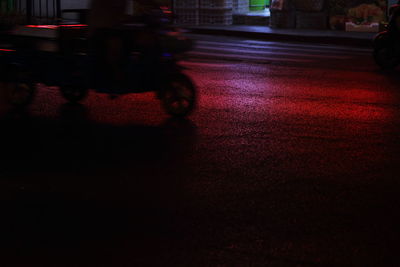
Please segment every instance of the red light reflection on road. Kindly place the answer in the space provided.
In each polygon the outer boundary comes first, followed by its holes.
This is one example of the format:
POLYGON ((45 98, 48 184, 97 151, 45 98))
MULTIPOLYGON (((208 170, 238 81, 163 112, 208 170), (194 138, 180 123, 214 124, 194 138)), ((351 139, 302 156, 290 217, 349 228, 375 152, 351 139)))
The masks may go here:
POLYGON ((269 80, 252 81, 237 79, 226 74, 222 77, 216 77, 212 80, 207 82, 199 75, 191 73, 192 77, 198 82, 198 85, 208 87, 215 89, 216 95, 202 95, 201 100, 201 105, 208 107, 217 107, 228 112, 232 112, 233 116, 247 117, 251 120, 257 120, 272 119, 276 117, 292 119, 309 120, 312 124, 314 119, 327 121, 334 120, 340 120, 364 122, 372 122, 380 124, 389 122, 395 119, 394 110, 382 103, 392 103, 394 98, 391 93, 374 90, 373 88, 356 88, 357 84, 352 84, 352 88, 336 88, 334 84, 325 85, 312 84, 301 81, 297 84, 289 83, 279 84, 273 83, 269 80))
POLYGON ((83 24, 67 24, 65 25, 26 25, 25 27, 31 28, 48 29, 56 29, 60 27, 78 27, 78 28, 82 27, 86 27, 89 25, 83 24))
MULTIPOLYGON (((324 117, 331 119, 347 119, 361 121, 381 121, 390 120, 394 115, 391 109, 380 104, 390 102, 390 95, 384 95, 380 92, 360 89, 357 88, 344 90, 338 90, 327 88, 320 88, 317 86, 308 89, 313 92, 322 90, 327 91, 335 91, 335 94, 326 93, 326 97, 313 95, 291 96, 284 98, 280 98, 273 101, 272 100, 274 108, 287 114, 303 116, 324 117)), ((271 104, 270 100, 267 104, 271 104)))
POLYGON ((0 52, 14 52, 17 50, 9 49, 0 49, 0 52))

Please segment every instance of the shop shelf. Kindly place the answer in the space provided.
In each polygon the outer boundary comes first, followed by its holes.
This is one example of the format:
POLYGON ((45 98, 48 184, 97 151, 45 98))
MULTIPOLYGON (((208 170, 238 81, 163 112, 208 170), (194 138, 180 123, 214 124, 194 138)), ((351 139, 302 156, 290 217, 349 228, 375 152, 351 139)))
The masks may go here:
POLYGON ((174 0, 174 8, 182 9, 183 8, 190 8, 188 9, 198 8, 199 6, 199 1, 201 0, 174 0))
POLYGON ((296 22, 296 16, 294 11, 285 11, 271 10, 270 22, 270 26, 273 28, 295 28, 296 22))
POLYGON ((200 0, 200 8, 203 9, 232 9, 233 5, 233 1, 231 0, 200 0))
POLYGON ((199 10, 195 8, 176 8, 175 6, 174 10, 175 18, 175 23, 180 24, 184 24, 197 25, 199 22, 199 10))
POLYGON ((202 24, 211 24, 228 25, 232 24, 233 17, 232 16, 232 9, 228 10, 220 9, 200 9, 199 18, 199 23, 202 24))

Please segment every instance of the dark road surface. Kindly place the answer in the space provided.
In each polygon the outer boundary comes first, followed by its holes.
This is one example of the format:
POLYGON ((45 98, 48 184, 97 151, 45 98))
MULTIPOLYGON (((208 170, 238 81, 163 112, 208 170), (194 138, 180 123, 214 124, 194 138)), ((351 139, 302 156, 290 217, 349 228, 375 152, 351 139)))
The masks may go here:
POLYGON ((80 105, 66 105, 57 89, 40 86, 33 105, 24 113, 2 115, 0 137, 1 255, 0 266, 399 266, 398 250, 399 246, 400 112, 399 70, 384 73, 374 65, 368 49, 197 36, 197 47, 183 64, 191 69, 187 72, 197 84, 200 97, 197 110, 186 120, 169 120, 152 94, 129 95, 110 100, 107 96, 93 93, 80 105))

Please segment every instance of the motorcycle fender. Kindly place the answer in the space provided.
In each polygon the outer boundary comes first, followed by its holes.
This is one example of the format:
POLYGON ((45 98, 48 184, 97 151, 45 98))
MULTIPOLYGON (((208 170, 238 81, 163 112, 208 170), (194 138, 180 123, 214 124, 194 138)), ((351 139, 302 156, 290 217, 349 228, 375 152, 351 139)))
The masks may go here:
POLYGON ((168 74, 172 75, 178 73, 180 73, 185 70, 189 70, 189 68, 176 63, 174 64, 169 64, 169 65, 166 69, 168 74))
POLYGON ((180 79, 187 76, 177 69, 174 70, 170 70, 162 79, 162 85, 158 87, 158 90, 156 90, 156 96, 159 100, 160 99, 164 97, 166 87, 173 81, 176 79, 180 79))
POLYGON ((189 70, 190 68, 180 65, 177 66, 178 70, 182 71, 185 70, 189 70))
POLYGON ((386 46, 390 38, 389 32, 388 31, 384 31, 384 32, 379 33, 375 36, 373 40, 373 44, 374 48, 383 47, 381 46, 386 46))

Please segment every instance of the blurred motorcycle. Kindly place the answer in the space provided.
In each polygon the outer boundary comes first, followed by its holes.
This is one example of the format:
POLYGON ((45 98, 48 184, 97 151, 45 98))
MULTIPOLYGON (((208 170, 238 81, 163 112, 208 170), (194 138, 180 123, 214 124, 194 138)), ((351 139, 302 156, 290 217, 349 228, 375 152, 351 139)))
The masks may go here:
POLYGON ((392 5, 389 11, 390 19, 386 30, 377 34, 373 41, 373 57, 377 65, 384 69, 392 69, 396 67, 400 64, 400 4, 392 5))
MULTIPOLYGON (((120 95, 133 93, 154 92, 167 113, 176 117, 183 117, 189 115, 195 108, 197 97, 196 87, 192 81, 184 72, 185 68, 178 63, 193 46, 192 40, 188 39, 177 29, 170 26, 167 19, 161 16, 153 16, 144 23, 128 24, 117 30, 127 36, 134 33, 137 44, 133 45, 124 58, 121 68, 124 78, 122 82, 118 81, 118 90, 115 90, 115 81, 112 76, 105 72, 106 68, 98 68, 98 58, 91 52, 87 33, 87 25, 82 21, 73 24, 55 25, 30 25, 20 26, 7 33, 0 36, 0 80, 13 85, 13 92, 19 93, 20 97, 16 103, 20 105, 28 105, 34 96, 35 84, 40 83, 50 86, 58 86, 64 98, 71 102, 78 102, 83 100, 91 89, 101 93, 112 95, 120 95), (157 46, 157 51, 148 50, 147 39, 155 39, 157 46), (151 54, 151 60, 147 59, 151 54)), ((78 10, 71 10, 75 12, 82 12, 78 10)))

